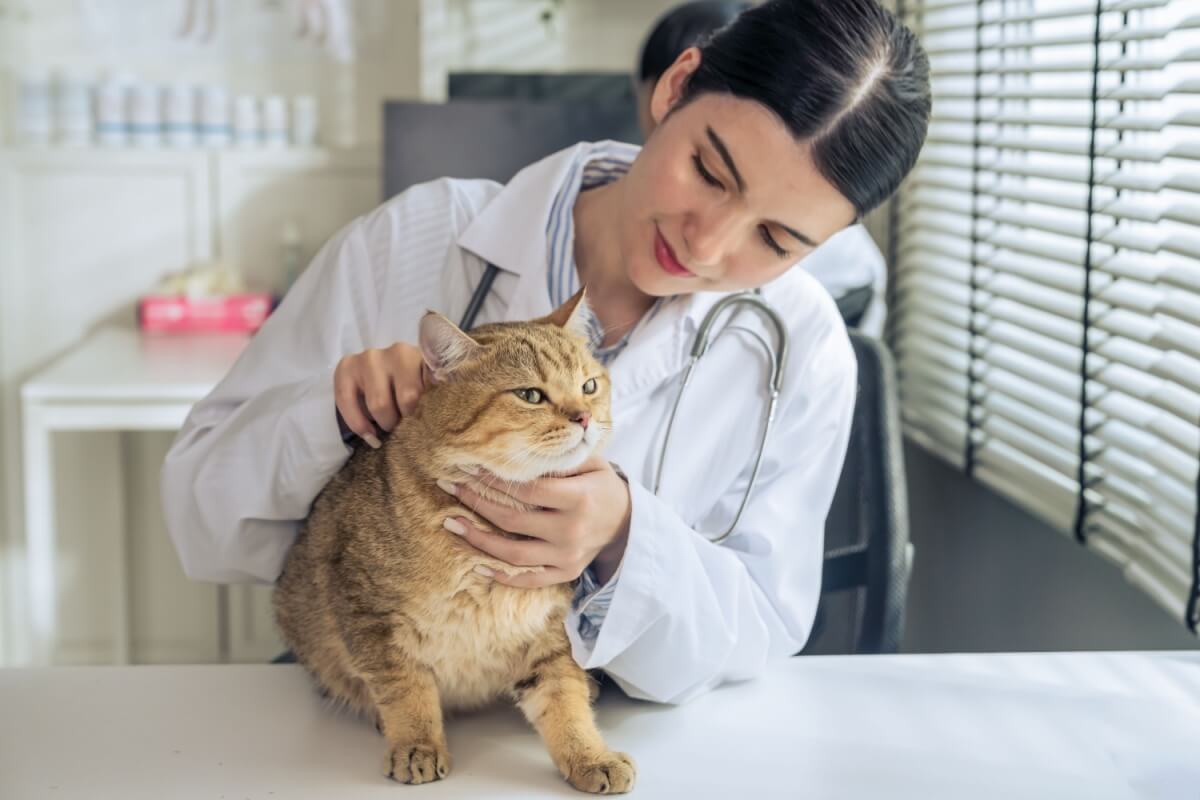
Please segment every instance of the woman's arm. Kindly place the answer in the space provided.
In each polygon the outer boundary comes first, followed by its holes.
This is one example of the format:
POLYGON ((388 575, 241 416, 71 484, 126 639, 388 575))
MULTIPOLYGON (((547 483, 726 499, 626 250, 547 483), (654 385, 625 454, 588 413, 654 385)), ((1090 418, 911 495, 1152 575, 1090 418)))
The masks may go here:
MULTIPOLYGON (((632 518, 620 574, 595 638, 581 636, 577 609, 567 623, 576 659, 586 668, 604 668, 631 696, 661 702, 680 703, 722 682, 753 677, 761 671, 768 658, 792 655, 801 649, 809 634, 820 591, 825 521, 840 474, 848 441, 856 394, 856 361, 843 327, 830 325, 802 371, 796 371, 793 385, 812 388, 783 408, 770 438, 755 491, 735 532, 721 545, 712 544, 646 488, 631 480, 632 518)), ((742 496, 741 481, 719 502, 716 516, 730 520, 742 496)))
POLYGON ((344 355, 364 350, 377 321, 381 296, 378 258, 372 258, 367 242, 368 217, 352 222, 325 245, 220 384, 193 408, 167 456, 162 471, 162 500, 168 527, 187 575, 192 579, 223 582, 274 581, 296 533, 296 521, 307 515, 311 501, 351 453, 339 430, 334 400, 333 368, 344 355))

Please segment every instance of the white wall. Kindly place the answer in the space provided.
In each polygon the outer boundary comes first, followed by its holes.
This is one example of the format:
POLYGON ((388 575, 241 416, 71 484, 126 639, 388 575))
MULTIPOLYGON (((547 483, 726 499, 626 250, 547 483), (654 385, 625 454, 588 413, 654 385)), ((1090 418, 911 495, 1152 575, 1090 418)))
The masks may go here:
POLYGON ((567 0, 561 3, 520 0, 422 0, 421 7, 421 91, 423 99, 438 100, 445 98, 445 77, 448 71, 497 69, 507 71, 612 71, 633 72, 640 42, 660 13, 677 4, 679 0, 567 0))

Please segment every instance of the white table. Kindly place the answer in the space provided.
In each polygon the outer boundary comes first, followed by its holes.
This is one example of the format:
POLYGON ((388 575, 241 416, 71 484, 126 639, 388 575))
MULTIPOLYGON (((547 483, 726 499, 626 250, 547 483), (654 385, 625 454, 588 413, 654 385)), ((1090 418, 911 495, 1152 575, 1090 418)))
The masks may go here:
MULTIPOLYGON (((1200 653, 967 656, 810 657, 777 663, 758 681, 725 687, 678 708, 632 702, 613 690, 602 695, 596 716, 610 746, 629 751, 640 765, 635 797, 796 798, 1063 800, 1200 797, 1200 653)), ((512 708, 503 707, 450 720, 447 731, 454 766, 448 779, 418 788, 399 786, 381 776, 384 743, 370 722, 333 711, 314 694, 304 670, 295 666, 95 667, 0 670, 0 797, 27 800, 38 798, 211 798, 419 798, 582 797, 560 780, 535 733, 512 708)))
MULTIPOLYGON (((24 616, 31 641, 24 643, 31 664, 47 664, 56 620, 55 527, 55 503, 52 437, 56 431, 111 431, 178 430, 193 404, 206 395, 231 367, 249 339, 246 335, 144 336, 132 328, 111 327, 102 329, 22 384, 23 467, 28 588, 24 616)), ((128 664, 130 652, 130 616, 125 568, 128 561, 122 536, 113 554, 119 579, 114 589, 118 594, 114 662, 128 664)), ((120 475, 120 465, 114 465, 113 474, 120 475)))

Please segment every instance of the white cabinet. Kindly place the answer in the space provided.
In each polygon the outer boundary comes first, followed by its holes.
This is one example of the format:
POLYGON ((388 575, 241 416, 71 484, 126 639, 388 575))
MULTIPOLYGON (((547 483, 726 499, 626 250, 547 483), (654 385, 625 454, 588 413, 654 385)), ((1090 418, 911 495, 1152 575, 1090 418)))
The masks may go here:
MULTIPOLYGON (((287 220, 299 225, 306 261, 335 230, 379 203, 381 170, 374 151, 141 152, 96 150, 0 151, 0 447, 4 514, 0 515, 0 664, 22 663, 30 618, 21 468, 18 388, 25 379, 104 322, 134 323, 134 301, 163 275, 216 257, 238 266, 252 283, 268 289, 281 286, 280 231, 287 220)), ((54 663, 106 663, 126 656, 136 662, 255 661, 272 657, 280 648, 270 616, 269 587, 217 587, 186 580, 162 522, 157 473, 172 434, 157 432, 134 434, 108 431, 56 433, 53 443, 56 593, 51 654, 54 663), (122 591, 128 599, 127 615, 118 606, 122 591)))
MULTIPOLYGON (((211 172, 206 154, 0 150, 0 410, 4 472, 4 576, 7 643, 14 643, 22 618, 28 578, 23 568, 25 551, 17 393, 20 381, 107 319, 131 317, 137 296, 163 274, 210 257, 213 238, 211 172)), ((122 482, 109 465, 123 461, 121 437, 100 432, 58 437, 53 445, 62 488, 55 557, 64 576, 59 585, 56 660, 65 664, 106 659, 112 648, 116 609, 92 588, 123 579, 119 523, 127 500, 122 482)))

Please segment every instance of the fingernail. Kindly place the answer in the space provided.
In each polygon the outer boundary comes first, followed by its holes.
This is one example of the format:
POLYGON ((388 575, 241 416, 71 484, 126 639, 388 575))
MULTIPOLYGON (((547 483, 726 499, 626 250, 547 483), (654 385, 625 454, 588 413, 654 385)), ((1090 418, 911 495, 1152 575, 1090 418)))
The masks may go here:
POLYGON ((365 442, 374 449, 379 449, 381 446, 381 441, 374 435, 369 434, 362 437, 365 442))
POLYGON ((436 482, 437 486, 446 492, 452 495, 457 495, 457 488, 455 484, 443 479, 438 479, 436 482))
POLYGON ((452 532, 460 536, 464 536, 466 533, 466 528, 459 522, 455 519, 451 518, 446 518, 443 523, 443 527, 452 532))
POLYGON ((479 565, 474 568, 475 572, 485 577, 491 578, 495 575, 494 571, 489 568, 485 566, 479 565))

